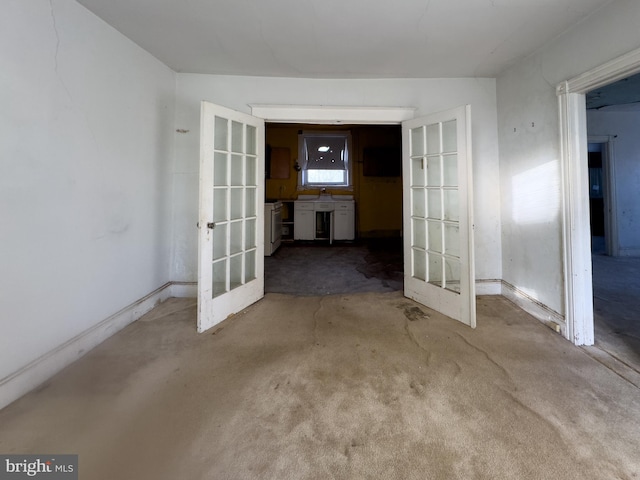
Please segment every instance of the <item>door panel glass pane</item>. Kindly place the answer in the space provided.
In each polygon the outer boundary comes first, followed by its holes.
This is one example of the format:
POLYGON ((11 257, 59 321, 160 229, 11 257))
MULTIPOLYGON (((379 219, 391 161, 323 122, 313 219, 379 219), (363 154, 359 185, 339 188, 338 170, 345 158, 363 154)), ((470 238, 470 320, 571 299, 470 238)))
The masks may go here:
POLYGON ((457 259, 445 258, 445 289, 460 293, 461 268, 461 262, 457 259))
POLYGON ((216 260, 225 257, 227 254, 227 232, 228 224, 223 224, 221 225, 216 225, 212 231, 212 235, 213 259, 216 260))
POLYGON ((424 155, 425 151, 424 144, 423 127, 419 127, 411 130, 411 156, 419 156, 424 155))
POLYGON ((256 194, 257 188, 248 188, 244 190, 246 199, 245 204, 245 217, 256 217, 256 194))
POLYGON ((432 219, 442 219, 441 191, 440 189, 428 189, 428 217, 432 219))
POLYGON ((421 188, 414 188, 410 190, 412 194, 413 209, 412 216, 424 218, 426 213, 425 204, 425 190, 421 188))
POLYGON ((414 277, 420 280, 426 280, 426 252, 423 250, 413 249, 413 277, 414 277))
POLYGON ((427 186, 441 186, 441 160, 440 156, 432 156, 427 158, 427 186))
POLYGON ((243 249, 243 221, 235 221, 230 224, 230 254, 232 255, 241 252, 243 249))
POLYGON ((256 257, 256 250, 252 250, 245 253, 245 284, 257 278, 256 257))
POLYGON ((460 257, 460 239, 459 228, 458 224, 445 224, 445 254, 453 256, 460 257))
POLYGON ((422 187, 426 185, 425 180, 424 159, 423 157, 411 158, 411 186, 422 187))
POLYGON ((214 177, 213 182, 215 186, 221 186, 228 185, 227 174, 227 162, 228 156, 224 153, 216 152, 214 155, 214 164, 213 168, 214 172, 214 177))
POLYGON ((228 220, 227 197, 227 189, 216 188, 213 192, 213 222, 219 222, 228 220))
POLYGON ((455 119, 450 121, 444 122, 442 125, 443 147, 443 152, 457 152, 457 123, 455 119))
POLYGON ((429 253, 428 257, 429 261, 429 267, 428 282, 442 287, 442 270, 443 264, 441 255, 433 253, 429 253))
POLYGON ((242 186, 244 178, 243 165, 243 156, 239 155, 231 155, 231 186, 242 186))
POLYGON ((426 238, 426 225, 424 219, 417 219, 412 219, 413 229, 413 239, 412 246, 414 246, 423 249, 427 249, 426 238))
POLYGON ((442 238, 442 225, 440 222, 428 221, 429 251, 436 252, 443 253, 442 238))
POLYGON ((243 264, 242 266, 243 255, 239 254, 230 258, 230 291, 242 285, 243 279, 243 264))
POLYGON ((231 205, 230 203, 231 211, 231 219, 233 220, 242 218, 243 214, 243 199, 244 188, 232 188, 231 191, 231 205))
POLYGON ((225 293, 227 290, 226 286, 227 268, 227 260, 223 258, 223 260, 213 263, 212 268, 212 296, 215 297, 225 293))
POLYGON ((220 117, 216 116, 214 122, 214 150, 220 150, 227 151, 228 127, 228 120, 220 117))
POLYGON ((257 152, 257 130, 254 126, 248 125, 246 127, 246 145, 245 152, 250 155, 255 155, 257 152))
POLYGON ((445 220, 455 221, 459 221, 459 213, 458 194, 458 190, 444 190, 444 216, 445 220))
POLYGON ((245 251, 256 247, 256 219, 250 219, 246 221, 245 236, 245 251))
POLYGON ((440 124, 432 124, 427 126, 427 154, 441 153, 440 136, 440 124))
POLYGON ((443 156, 444 183, 445 186, 458 186, 458 175, 457 154, 447 155, 443 156))
POLYGON ((256 186, 257 184, 257 157, 247 157, 245 160, 245 184, 248 186, 256 186))
POLYGON ((235 121, 232 121, 232 138, 231 140, 232 152, 242 153, 243 149, 243 124, 235 121))

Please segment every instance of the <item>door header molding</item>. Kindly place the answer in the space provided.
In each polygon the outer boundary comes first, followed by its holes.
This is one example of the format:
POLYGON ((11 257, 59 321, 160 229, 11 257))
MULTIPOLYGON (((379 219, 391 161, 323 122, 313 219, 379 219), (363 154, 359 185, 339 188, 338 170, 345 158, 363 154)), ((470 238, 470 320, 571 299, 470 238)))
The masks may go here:
POLYGON ((404 121, 414 118, 416 109, 411 107, 379 107, 357 106, 323 106, 283 105, 249 104, 252 115, 263 119, 268 122, 279 123, 299 123, 340 125, 341 124, 399 124, 404 121))

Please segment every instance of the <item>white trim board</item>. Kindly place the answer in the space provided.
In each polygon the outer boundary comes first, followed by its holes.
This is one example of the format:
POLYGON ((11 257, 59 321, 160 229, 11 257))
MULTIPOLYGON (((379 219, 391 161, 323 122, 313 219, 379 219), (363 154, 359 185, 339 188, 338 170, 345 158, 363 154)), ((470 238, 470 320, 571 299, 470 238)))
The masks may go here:
POLYGON ((476 296, 487 295, 489 296, 494 295, 502 295, 502 281, 498 279, 476 279, 475 284, 476 296))
POLYGON ((173 284, 169 282, 149 294, 126 307, 52 350, 19 370, 0 380, 0 410, 45 382, 63 369, 83 356, 101 343, 151 310, 159 303, 166 300, 172 296, 173 284))
POLYGON ((566 337, 566 325, 565 318, 560 314, 504 280, 502 282, 502 295, 517 306, 550 328, 566 337))
POLYGON ((252 115, 263 119, 267 122, 278 123, 338 124, 397 124, 415 117, 415 108, 401 107, 369 107, 325 106, 279 105, 271 105, 249 104, 252 115))

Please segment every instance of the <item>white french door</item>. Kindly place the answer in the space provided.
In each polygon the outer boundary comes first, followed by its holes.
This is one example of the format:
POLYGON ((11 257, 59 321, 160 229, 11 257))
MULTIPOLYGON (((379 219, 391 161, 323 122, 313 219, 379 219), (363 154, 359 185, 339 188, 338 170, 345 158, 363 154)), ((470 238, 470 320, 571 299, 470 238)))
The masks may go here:
POLYGON ((465 324, 475 328, 476 321, 473 240, 470 107, 464 106, 454 109, 403 122, 403 168, 404 292, 406 296, 465 324))
POLYGON ((264 120, 203 101, 201 106, 199 231, 198 312, 198 332, 204 331, 263 297, 264 289, 264 120))

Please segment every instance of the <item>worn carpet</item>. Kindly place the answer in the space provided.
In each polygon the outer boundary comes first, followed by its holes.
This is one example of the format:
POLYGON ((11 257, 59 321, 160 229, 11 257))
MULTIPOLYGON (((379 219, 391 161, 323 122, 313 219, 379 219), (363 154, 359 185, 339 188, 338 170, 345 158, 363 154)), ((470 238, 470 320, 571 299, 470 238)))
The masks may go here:
POLYGON ((98 347, 40 388, 0 411, 0 451, 7 453, 78 453, 81 479, 513 479, 640 479, 640 390, 499 296, 478 298, 478 329, 472 330, 406 299, 398 292, 305 297, 275 293, 202 335, 195 332, 196 302, 172 298, 98 347))

